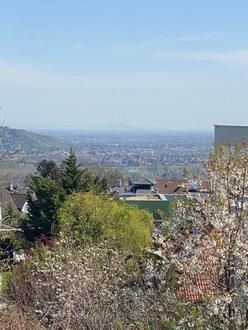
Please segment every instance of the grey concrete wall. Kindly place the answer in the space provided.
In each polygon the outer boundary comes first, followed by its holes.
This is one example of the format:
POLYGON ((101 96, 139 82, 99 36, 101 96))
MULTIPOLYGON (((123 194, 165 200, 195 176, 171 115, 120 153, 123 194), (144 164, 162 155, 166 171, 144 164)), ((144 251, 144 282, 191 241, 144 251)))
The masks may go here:
POLYGON ((233 144, 244 141, 248 142, 248 126, 235 126, 215 125, 215 144, 224 144, 228 142, 230 142, 233 144))

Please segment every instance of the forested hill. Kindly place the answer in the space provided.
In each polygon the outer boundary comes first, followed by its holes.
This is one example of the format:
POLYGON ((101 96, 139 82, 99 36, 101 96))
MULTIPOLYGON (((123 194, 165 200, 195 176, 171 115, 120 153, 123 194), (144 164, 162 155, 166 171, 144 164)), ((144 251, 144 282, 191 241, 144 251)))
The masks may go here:
POLYGON ((20 129, 13 129, 6 126, 0 126, 0 152, 13 152, 17 150, 22 150, 27 153, 53 151, 59 150, 64 147, 64 144, 52 137, 42 135, 24 130, 20 129))

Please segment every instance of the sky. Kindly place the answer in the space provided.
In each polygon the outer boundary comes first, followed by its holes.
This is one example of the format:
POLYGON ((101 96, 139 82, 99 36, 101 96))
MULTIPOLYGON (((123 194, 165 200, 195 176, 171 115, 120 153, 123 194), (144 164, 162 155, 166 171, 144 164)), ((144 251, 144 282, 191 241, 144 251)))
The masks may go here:
POLYGON ((0 118, 2 123, 11 127, 33 129, 110 129, 209 130, 216 124, 227 124, 248 125, 248 0, 72 0, 11 0, 1 1, 0 14, 0 118))

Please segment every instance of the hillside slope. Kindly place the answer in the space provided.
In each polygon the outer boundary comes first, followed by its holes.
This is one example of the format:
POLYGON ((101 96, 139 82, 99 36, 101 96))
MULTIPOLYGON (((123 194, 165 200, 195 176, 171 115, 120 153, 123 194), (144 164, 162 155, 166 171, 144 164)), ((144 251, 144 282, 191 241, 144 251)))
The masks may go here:
POLYGON ((64 144, 52 137, 42 135, 24 130, 20 129, 13 129, 6 126, 0 126, 0 152, 13 152, 17 150, 22 150, 27 153, 39 152, 54 151, 64 148, 64 144))

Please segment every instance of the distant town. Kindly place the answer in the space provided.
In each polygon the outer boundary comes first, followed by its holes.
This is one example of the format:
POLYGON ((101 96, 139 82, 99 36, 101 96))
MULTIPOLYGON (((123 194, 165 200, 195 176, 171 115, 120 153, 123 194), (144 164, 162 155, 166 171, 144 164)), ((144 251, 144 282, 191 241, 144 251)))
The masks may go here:
POLYGON ((88 132, 58 131, 43 131, 46 137, 45 144, 43 135, 42 134, 43 143, 39 143, 39 134, 31 133, 27 136, 22 133, 17 143, 13 144, 13 139, 0 145, 0 153, 7 156, 2 163, 2 175, 6 178, 16 181, 22 181, 26 174, 34 171, 37 163, 43 158, 52 159, 59 162, 67 155, 70 145, 74 149, 82 166, 88 166, 96 164, 107 168, 111 167, 123 172, 126 177, 135 180, 141 179, 147 177, 154 179, 158 177, 179 179, 183 177, 185 167, 188 167, 197 173, 201 172, 202 165, 207 159, 210 153, 213 149, 213 132, 207 132, 135 132, 131 131, 115 132, 88 132), (7 172, 10 167, 12 169, 11 174, 7 172))

